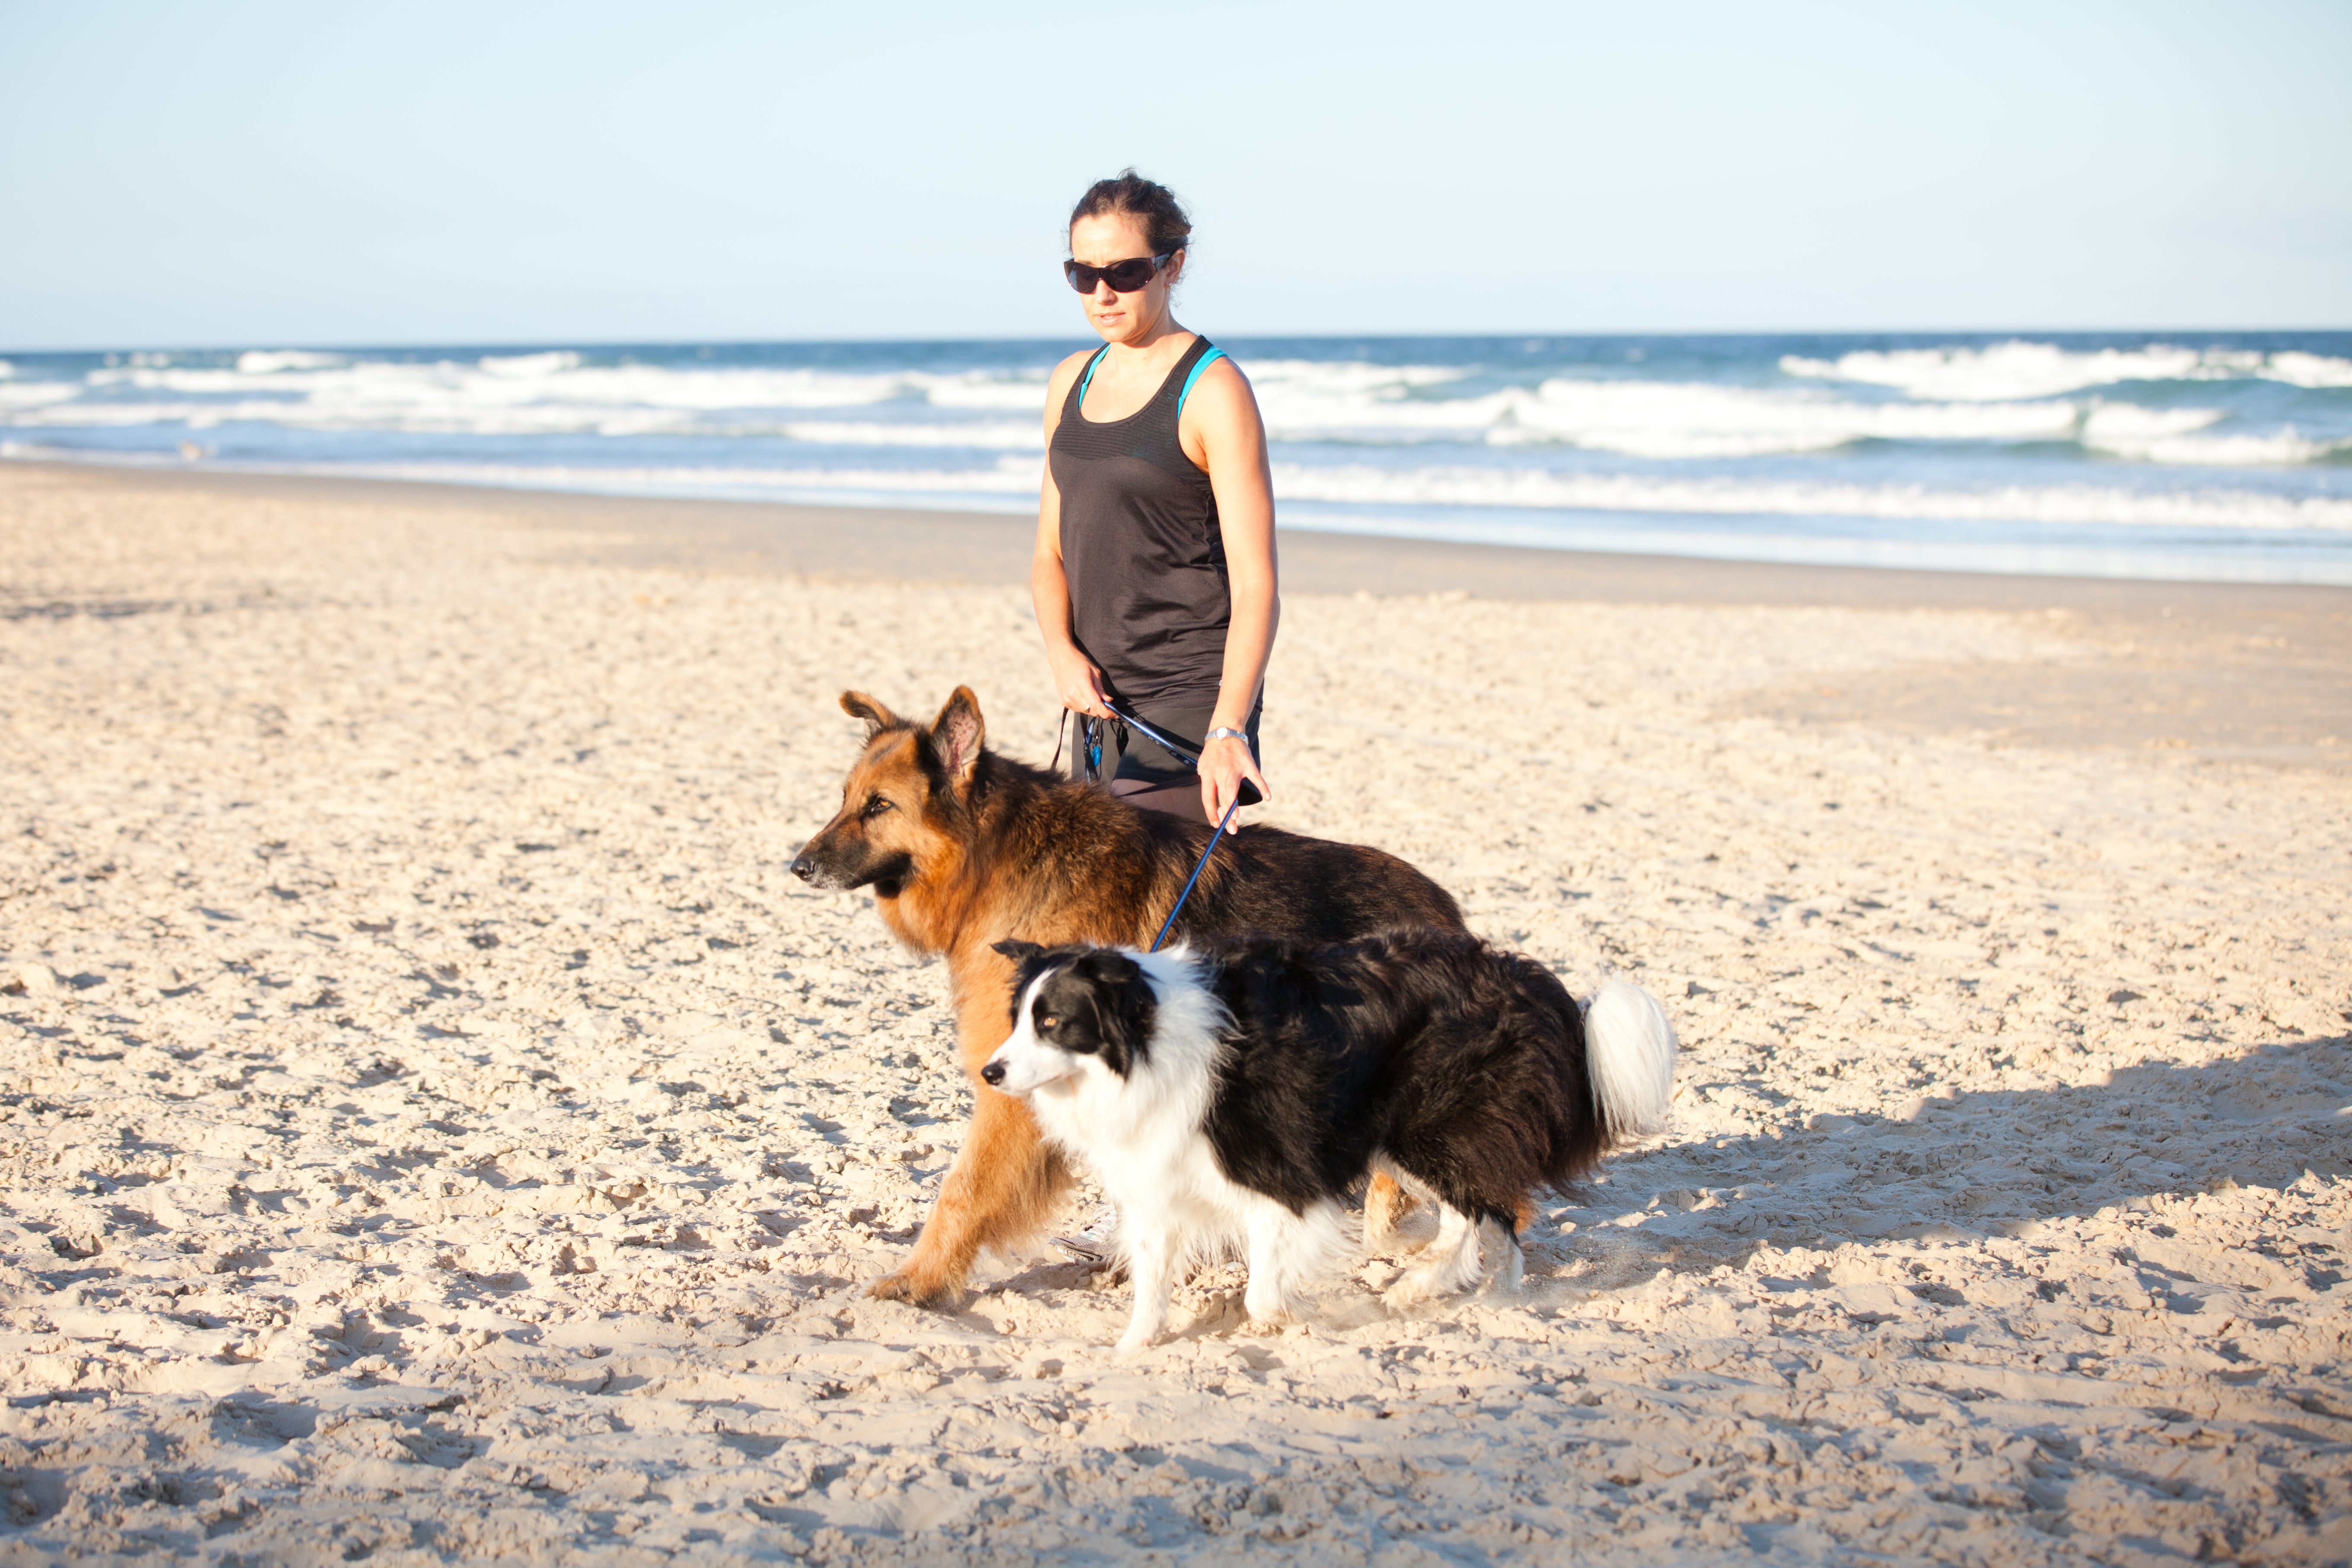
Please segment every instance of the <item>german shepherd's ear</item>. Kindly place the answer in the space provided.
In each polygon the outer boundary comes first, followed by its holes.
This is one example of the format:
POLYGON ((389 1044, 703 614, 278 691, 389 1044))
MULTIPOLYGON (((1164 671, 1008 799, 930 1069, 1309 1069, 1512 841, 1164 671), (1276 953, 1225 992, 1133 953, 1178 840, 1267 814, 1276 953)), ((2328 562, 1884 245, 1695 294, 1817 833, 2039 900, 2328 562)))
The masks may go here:
POLYGON ((960 686, 950 696, 929 731, 935 750, 949 776, 960 786, 968 782, 984 743, 985 731, 976 697, 968 686, 960 686))
POLYGON ((850 690, 842 693, 839 700, 841 707, 847 714, 866 721, 868 740, 884 729, 898 725, 903 721, 883 704, 862 692, 850 690))

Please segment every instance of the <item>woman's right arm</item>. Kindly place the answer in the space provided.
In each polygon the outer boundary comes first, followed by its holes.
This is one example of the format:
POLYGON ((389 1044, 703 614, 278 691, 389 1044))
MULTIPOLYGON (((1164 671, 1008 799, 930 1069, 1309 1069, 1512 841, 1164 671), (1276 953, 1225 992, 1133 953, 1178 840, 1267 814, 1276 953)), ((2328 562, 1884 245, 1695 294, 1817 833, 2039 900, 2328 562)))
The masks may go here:
POLYGON ((1108 717, 1100 670, 1077 647, 1072 633, 1069 587, 1061 552, 1060 499, 1051 468, 1050 450, 1065 399, 1092 353, 1084 350, 1065 359, 1049 380, 1044 415, 1044 429, 1048 456, 1042 482, 1038 530, 1034 550, 1031 580, 1033 605, 1057 695, 1067 710, 1097 717, 1108 717))

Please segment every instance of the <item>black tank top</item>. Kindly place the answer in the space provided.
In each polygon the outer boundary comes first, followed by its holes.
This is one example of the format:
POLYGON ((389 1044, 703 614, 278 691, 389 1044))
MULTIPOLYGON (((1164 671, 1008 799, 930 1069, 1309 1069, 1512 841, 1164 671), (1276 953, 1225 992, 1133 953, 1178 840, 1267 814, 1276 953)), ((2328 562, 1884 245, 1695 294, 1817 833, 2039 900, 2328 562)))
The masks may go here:
POLYGON ((1048 459, 1060 499, 1060 545, 1070 594, 1073 635, 1079 647, 1103 671, 1112 695, 1135 703, 1182 698, 1213 701, 1219 692, 1232 598, 1218 511, 1209 477, 1184 454, 1178 440, 1178 415, 1192 375, 1213 345, 1198 336, 1150 401, 1127 419, 1097 423, 1085 419, 1080 409, 1090 373, 1072 385, 1053 437, 1048 459))

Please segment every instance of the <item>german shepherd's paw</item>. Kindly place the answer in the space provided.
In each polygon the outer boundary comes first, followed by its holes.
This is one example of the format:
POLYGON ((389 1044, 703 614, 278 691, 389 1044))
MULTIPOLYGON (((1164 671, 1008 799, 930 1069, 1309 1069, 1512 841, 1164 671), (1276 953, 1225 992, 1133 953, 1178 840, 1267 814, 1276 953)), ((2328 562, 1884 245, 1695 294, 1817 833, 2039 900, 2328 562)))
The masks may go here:
POLYGON ((1385 1171, 1375 1171, 1365 1192, 1363 1216, 1363 1236, 1367 1247, 1377 1247, 1392 1240, 1400 1221, 1415 1212, 1419 1202, 1385 1171))
POLYGON ((961 1285, 953 1281, 917 1275, 912 1270, 903 1270, 877 1280, 868 1289, 868 1295, 877 1300, 903 1301, 925 1309, 946 1310, 960 1306, 963 1292, 961 1285))

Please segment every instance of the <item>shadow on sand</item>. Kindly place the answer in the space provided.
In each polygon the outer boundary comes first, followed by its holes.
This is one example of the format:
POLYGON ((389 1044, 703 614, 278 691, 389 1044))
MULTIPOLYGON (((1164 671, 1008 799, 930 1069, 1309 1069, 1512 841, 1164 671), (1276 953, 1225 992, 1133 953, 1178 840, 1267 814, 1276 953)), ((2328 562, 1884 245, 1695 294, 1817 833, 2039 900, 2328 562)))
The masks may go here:
MULTIPOLYGON (((1706 1138, 1634 1152, 1610 1163, 1598 1181, 1549 1207, 1530 1236, 1531 1260, 1567 1266, 1598 1287, 1621 1289, 1664 1270, 1685 1272, 1738 1264, 1759 1247, 1824 1250, 1853 1242, 2007 1236, 2029 1239, 2042 1224, 2115 1209, 2150 1211, 2199 1194, 2241 1187, 2286 1188, 2310 1172, 2326 1178, 2352 1173, 2352 1034, 2276 1044, 2194 1067, 2147 1062, 2116 1071, 2105 1084, 1928 1097, 1893 1115, 1826 1113, 1777 1132, 1706 1138)), ((2310 1262, 2314 1288, 2335 1282, 2334 1268, 2310 1262)))

